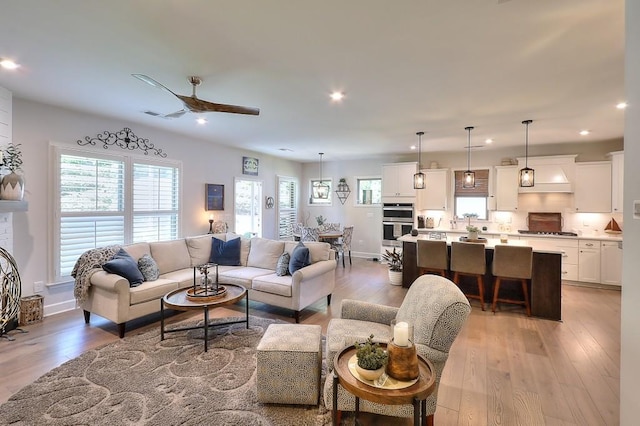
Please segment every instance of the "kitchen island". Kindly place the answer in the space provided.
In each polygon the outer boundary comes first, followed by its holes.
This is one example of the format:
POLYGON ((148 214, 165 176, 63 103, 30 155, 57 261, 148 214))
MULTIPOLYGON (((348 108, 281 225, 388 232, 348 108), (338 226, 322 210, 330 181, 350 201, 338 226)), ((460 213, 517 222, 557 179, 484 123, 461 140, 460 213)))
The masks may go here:
MULTIPOLYGON (((532 277, 529 283, 529 291, 532 316, 553 320, 561 320, 561 269, 562 253, 555 251, 533 249, 532 277)), ((408 234, 397 239, 403 243, 403 287, 409 288, 418 276, 417 259, 417 246, 416 242, 420 239, 429 239, 428 235, 412 236, 408 234)), ((493 289, 494 279, 492 272, 493 250, 496 244, 501 244, 499 239, 487 239, 485 244, 487 269, 484 279, 485 291, 485 300, 489 306, 493 296, 493 289)), ((523 246, 532 246, 526 239, 511 239, 505 244, 523 246)), ((452 241, 458 241, 458 238, 446 237, 449 248, 452 241)), ((463 280, 460 286, 464 290, 467 284, 463 280)), ((508 291, 506 286, 503 291, 508 291)))

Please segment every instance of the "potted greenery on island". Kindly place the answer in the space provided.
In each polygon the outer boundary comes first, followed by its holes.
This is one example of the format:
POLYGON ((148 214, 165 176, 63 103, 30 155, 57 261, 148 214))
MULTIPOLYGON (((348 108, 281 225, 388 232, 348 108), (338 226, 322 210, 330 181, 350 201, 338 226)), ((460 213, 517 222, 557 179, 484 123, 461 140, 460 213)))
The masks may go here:
POLYGON ((355 343, 357 361, 356 366, 356 370, 361 377, 361 378, 372 381, 375 380, 383 374, 388 360, 388 352, 383 349, 377 342, 373 342, 374 335, 372 333, 364 343, 355 343))
POLYGON ((386 261, 389 267, 389 280, 392 285, 402 285, 402 270, 403 266, 402 251, 397 251, 394 246, 393 251, 385 250, 385 252, 382 256, 383 260, 386 261))

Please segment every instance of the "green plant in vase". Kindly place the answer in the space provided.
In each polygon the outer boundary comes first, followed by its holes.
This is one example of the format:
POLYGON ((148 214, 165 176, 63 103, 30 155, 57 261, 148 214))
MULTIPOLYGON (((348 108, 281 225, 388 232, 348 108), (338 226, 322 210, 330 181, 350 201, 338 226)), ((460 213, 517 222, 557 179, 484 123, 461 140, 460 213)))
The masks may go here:
POLYGON ((22 200, 24 195, 24 181, 23 176, 15 172, 20 170, 23 163, 22 157, 22 153, 20 148, 20 144, 16 144, 10 143, 2 153, 2 166, 3 166, 10 170, 10 173, 3 176, 0 185, 0 198, 7 200, 22 200))
POLYGON ((361 377, 367 380, 375 380, 383 373, 388 360, 388 352, 381 347, 379 343, 373 341, 374 334, 371 334, 365 342, 355 342, 357 363, 356 368, 361 377))
POLYGON ((394 246, 393 251, 385 250, 385 252, 382 256, 382 259, 387 262, 389 269, 389 280, 392 285, 401 285, 402 281, 403 259, 401 251, 397 251, 394 246))

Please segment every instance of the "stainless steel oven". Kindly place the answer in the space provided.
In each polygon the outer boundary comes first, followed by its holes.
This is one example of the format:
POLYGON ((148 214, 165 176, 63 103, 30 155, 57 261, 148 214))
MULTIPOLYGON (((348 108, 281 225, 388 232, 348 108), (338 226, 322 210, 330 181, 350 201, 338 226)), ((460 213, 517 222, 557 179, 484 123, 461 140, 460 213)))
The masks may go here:
POLYGON ((414 226, 414 205, 411 203, 385 203, 383 206, 382 229, 382 246, 401 246, 401 243, 397 241, 397 238, 405 234, 409 234, 414 226))

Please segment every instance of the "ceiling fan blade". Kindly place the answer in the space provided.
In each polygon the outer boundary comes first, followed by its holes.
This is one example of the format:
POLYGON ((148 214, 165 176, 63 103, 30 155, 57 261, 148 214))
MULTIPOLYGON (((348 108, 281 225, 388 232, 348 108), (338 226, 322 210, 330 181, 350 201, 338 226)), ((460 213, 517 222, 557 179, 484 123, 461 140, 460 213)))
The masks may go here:
POLYGON ((259 115, 260 111, 259 108, 241 106, 225 104, 214 103, 202 100, 196 97, 177 95, 176 95, 190 111, 198 113, 209 112, 221 112, 252 115, 259 115))
POLYGON ((132 76, 152 86, 168 91, 168 92, 177 96, 176 94, 165 86, 150 77, 147 76, 142 74, 132 74, 132 76))
POLYGON ((180 117, 189 111, 185 109, 184 109, 162 116, 165 118, 176 118, 180 117))

